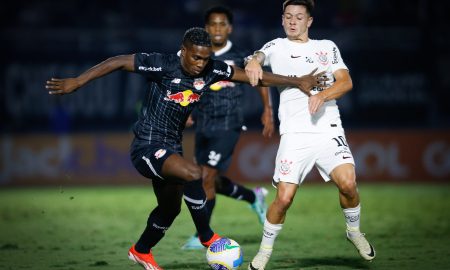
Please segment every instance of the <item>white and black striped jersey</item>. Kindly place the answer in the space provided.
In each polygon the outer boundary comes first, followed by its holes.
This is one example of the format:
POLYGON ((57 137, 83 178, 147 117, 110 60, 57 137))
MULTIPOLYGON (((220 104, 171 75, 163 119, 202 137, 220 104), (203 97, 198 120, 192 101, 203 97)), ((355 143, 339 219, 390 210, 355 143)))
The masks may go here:
POLYGON ((185 73, 181 67, 180 58, 176 54, 144 53, 136 53, 134 67, 136 72, 146 77, 148 86, 147 86, 138 120, 135 124, 133 130, 137 140, 141 143, 158 143, 181 147, 182 133, 184 129, 186 121, 194 106, 197 105, 205 91, 209 91, 209 87, 216 82, 223 80, 229 80, 233 75, 233 71, 232 67, 221 61, 211 59, 206 66, 201 74, 197 76, 191 76, 185 73))

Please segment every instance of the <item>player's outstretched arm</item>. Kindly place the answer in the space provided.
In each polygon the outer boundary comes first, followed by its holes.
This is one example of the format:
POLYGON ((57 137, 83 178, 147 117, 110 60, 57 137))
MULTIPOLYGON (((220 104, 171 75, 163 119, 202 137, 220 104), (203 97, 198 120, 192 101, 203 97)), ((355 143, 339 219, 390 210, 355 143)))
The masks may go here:
MULTIPOLYGON (((313 87, 318 86, 324 81, 323 74, 326 72, 322 72, 315 74, 317 68, 310 73, 306 75, 299 77, 292 77, 284 76, 267 72, 263 72, 263 79, 258 81, 258 86, 286 86, 297 87, 303 92, 309 96, 310 94, 309 92, 313 87)), ((250 83, 250 80, 242 69, 238 67, 234 67, 234 71, 233 76, 230 80, 234 81, 242 82, 246 83, 250 83)))
POLYGON ((106 60, 87 70, 77 77, 73 78, 57 79, 59 78, 52 78, 48 81, 46 81, 46 89, 48 89, 50 94, 55 94, 59 95, 68 94, 78 89, 83 86, 87 83, 98 78, 108 74, 116 70, 123 70, 131 72, 134 71, 134 55, 121 55, 119 56, 111 57, 106 60))

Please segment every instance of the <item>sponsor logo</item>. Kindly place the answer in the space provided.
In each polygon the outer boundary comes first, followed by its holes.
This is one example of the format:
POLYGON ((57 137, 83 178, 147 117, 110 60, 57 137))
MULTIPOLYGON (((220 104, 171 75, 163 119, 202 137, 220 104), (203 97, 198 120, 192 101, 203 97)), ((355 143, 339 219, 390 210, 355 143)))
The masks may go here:
POLYGON ((346 159, 353 158, 350 156, 344 156, 341 158, 346 159))
POLYGON ((346 220, 350 222, 354 222, 359 220, 360 216, 359 215, 353 216, 345 215, 346 220))
POLYGON ((269 42, 267 43, 266 43, 262 49, 263 50, 267 49, 272 46, 276 44, 273 42, 269 42))
POLYGON ((294 58, 299 58, 302 56, 300 55, 292 55, 289 57, 294 58))
POLYGON ((310 57, 306 57, 306 62, 309 63, 314 63, 314 62, 310 57))
POLYGON ((170 91, 167 91, 166 97, 163 99, 167 101, 172 101, 183 106, 187 106, 192 103, 197 102, 200 100, 201 94, 194 93, 192 90, 186 90, 184 91, 173 94, 172 95, 170 91))
POLYGON ((327 57, 327 53, 325 52, 319 51, 321 52, 316 53, 316 54, 318 58, 319 63, 323 65, 328 65, 329 62, 327 57))
POLYGON ((198 90, 201 90, 205 85, 205 80, 204 82, 203 78, 196 78, 193 83, 194 88, 198 90))
POLYGON ((181 80, 180 78, 174 78, 171 82, 171 83, 178 84, 182 81, 181 80))
POLYGON ((231 70, 230 66, 228 66, 227 71, 220 70, 216 69, 213 70, 213 73, 215 73, 221 76, 225 76, 223 75, 229 76, 231 72, 231 70))
POLYGON ((139 66, 138 69, 142 71, 151 71, 153 72, 158 71, 162 71, 162 67, 151 67, 139 66))
POLYGON ((160 150, 156 151, 154 155, 156 159, 158 159, 162 157, 166 154, 167 151, 164 149, 158 149, 160 150))
POLYGON ((291 171, 291 167, 289 166, 291 166, 293 162, 291 161, 285 160, 281 160, 281 165, 279 169, 279 170, 282 175, 286 175, 290 173, 291 171))
POLYGON ((230 249, 238 248, 240 246, 228 245, 230 244, 226 244, 224 245, 225 249, 229 250, 230 249))
POLYGON ((333 53, 333 57, 332 64, 337 64, 338 62, 337 52, 337 48, 335 47, 333 47, 332 51, 333 53))

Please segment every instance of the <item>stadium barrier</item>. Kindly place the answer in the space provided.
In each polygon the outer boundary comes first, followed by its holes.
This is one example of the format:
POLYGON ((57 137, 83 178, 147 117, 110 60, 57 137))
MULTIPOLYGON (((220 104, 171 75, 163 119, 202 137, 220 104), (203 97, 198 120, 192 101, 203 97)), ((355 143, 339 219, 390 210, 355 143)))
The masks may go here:
MULTIPOLYGON (((45 185, 68 185, 141 184, 148 180, 137 174, 130 161, 128 150, 133 136, 127 133, 88 134, 71 134, 63 136, 48 134, 2 135, 0 145, 0 186, 45 185)), ((357 177, 359 182, 394 182, 398 183, 415 181, 436 182, 450 182, 450 131, 347 131, 346 135, 354 156, 357 167, 357 177)), ((259 132, 244 132, 234 153, 233 161, 227 173, 229 177, 243 182, 270 183, 274 168, 274 162, 279 140, 277 136, 271 139, 264 139, 259 132)), ((186 158, 193 159, 193 134, 186 131, 184 141, 184 150, 186 158)), ((307 177, 307 181, 320 179, 318 171, 314 169, 307 177)))

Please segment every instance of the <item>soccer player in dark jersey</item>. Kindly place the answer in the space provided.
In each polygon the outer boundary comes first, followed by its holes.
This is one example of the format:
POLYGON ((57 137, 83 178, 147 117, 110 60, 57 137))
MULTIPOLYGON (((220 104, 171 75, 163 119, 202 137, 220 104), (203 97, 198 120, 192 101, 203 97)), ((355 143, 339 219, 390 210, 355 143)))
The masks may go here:
MULTIPOLYGON (((182 198, 187 205, 202 243, 205 247, 220 238, 209 226, 208 215, 205 205, 206 196, 202 186, 201 167, 182 157, 182 134, 187 118, 206 90, 217 81, 226 80, 249 82, 245 72, 241 68, 232 67, 221 61, 211 59, 211 42, 209 34, 202 28, 192 28, 187 30, 183 38, 180 57, 175 54, 141 53, 111 57, 86 71, 77 77, 64 79, 52 78, 46 82, 46 87, 52 95, 69 94, 91 81, 117 70, 121 70, 138 73, 146 77, 148 85, 139 118, 133 129, 135 135, 130 151, 132 162, 140 174, 152 180, 153 190, 157 199, 157 205, 149 215, 146 227, 137 242, 129 250, 128 257, 148 270, 161 269, 154 260, 151 250, 163 237, 180 211, 182 198)), ((287 77, 264 72, 264 80, 260 80, 262 85, 295 85, 306 92, 320 84, 322 74, 313 75, 314 71, 302 77, 287 77)))
MULTIPOLYGON (((227 81, 220 81, 210 86, 211 91, 206 91, 194 112, 192 122, 187 122, 196 125, 195 148, 195 160, 202 168, 203 185, 207 197, 206 208, 211 218, 216 201, 216 193, 248 202, 252 210, 257 214, 259 222, 263 224, 265 220, 267 206, 264 201, 268 191, 264 188, 258 187, 252 190, 234 182, 222 174, 226 172, 231 162, 233 151, 238 141, 241 129, 244 123, 244 119, 241 101, 244 89, 251 86, 227 81)), ((212 43, 213 59, 221 60, 230 65, 244 67, 244 59, 249 53, 238 48, 229 40, 229 36, 232 32, 233 14, 227 7, 215 6, 205 11, 205 29, 210 34, 212 43)), ((273 135, 274 127, 268 87, 256 87, 262 98, 264 111, 261 119, 264 127, 263 135, 269 137, 273 135)), ((198 239, 197 235, 192 235, 182 248, 186 249, 200 249, 204 248, 198 239)))

